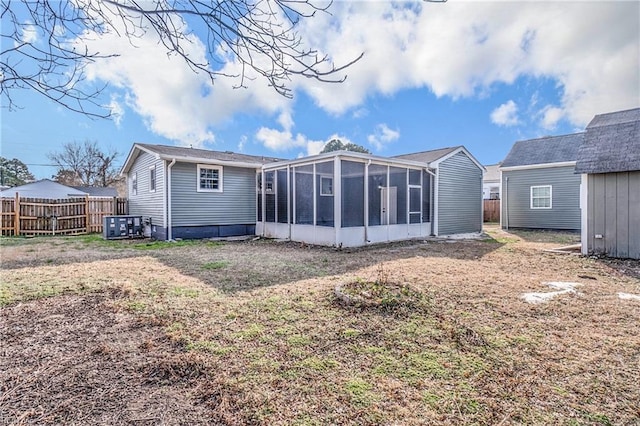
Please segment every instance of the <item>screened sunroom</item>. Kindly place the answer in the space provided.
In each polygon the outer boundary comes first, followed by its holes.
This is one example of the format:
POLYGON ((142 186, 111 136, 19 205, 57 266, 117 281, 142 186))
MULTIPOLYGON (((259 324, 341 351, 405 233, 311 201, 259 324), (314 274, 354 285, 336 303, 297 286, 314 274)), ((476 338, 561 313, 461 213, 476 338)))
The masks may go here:
POLYGON ((257 176, 257 217, 256 234, 271 238, 287 239, 314 244, 349 247, 428 236, 432 234, 432 201, 433 173, 425 163, 401 159, 385 158, 343 151, 339 151, 291 161, 266 164, 257 176))

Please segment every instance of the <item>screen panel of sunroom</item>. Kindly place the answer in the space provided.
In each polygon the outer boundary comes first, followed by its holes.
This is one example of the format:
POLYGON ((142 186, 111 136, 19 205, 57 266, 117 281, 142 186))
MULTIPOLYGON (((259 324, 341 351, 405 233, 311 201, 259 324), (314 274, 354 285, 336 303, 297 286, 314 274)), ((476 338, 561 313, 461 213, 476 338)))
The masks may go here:
POLYGON ((368 212, 369 226, 377 226, 382 224, 382 189, 387 187, 387 173, 388 167, 385 165, 371 164, 368 169, 368 212))
POLYGON ((288 223, 288 194, 287 169, 281 169, 276 171, 276 197, 277 219, 277 223, 288 223))
POLYGON ((321 226, 334 227, 334 202, 333 187, 334 165, 333 161, 328 162, 318 163, 315 165, 316 173, 316 184, 315 188, 316 204, 316 225, 321 226))
MULTIPOLYGON (((390 221, 389 224, 407 224, 407 168, 390 167, 389 172, 389 180, 390 194, 392 194, 391 188, 396 188, 395 204, 396 220, 395 222, 390 221)), ((389 211, 392 213, 394 206, 392 205, 394 200, 389 196, 389 211)))
POLYGON ((294 214, 296 224, 305 224, 309 225, 313 224, 313 165, 307 165, 295 167, 295 210, 294 214))
POLYGON ((276 196, 275 175, 275 171, 268 171, 264 173, 265 179, 264 178, 265 206, 265 222, 275 222, 276 208, 276 196))
POLYGON ((341 201, 342 227, 359 227, 364 226, 364 163, 341 160, 341 201))

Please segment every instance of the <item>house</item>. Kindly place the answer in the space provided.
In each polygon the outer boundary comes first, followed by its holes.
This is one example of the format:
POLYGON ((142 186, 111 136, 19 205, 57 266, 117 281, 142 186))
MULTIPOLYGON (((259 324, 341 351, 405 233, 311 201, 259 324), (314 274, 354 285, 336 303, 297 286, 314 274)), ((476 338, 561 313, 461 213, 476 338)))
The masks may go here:
POLYGON ((483 177, 483 199, 499 200, 501 197, 501 189, 500 172, 499 168, 500 164, 496 164, 492 165, 485 165, 486 172, 483 177))
POLYGON ((596 115, 586 128, 584 139, 579 149, 575 171, 581 178, 582 232, 582 254, 603 254, 611 257, 640 259, 640 108, 629 110, 596 115))
POLYGON ((516 142, 500 166, 502 196, 501 201, 501 228, 527 228, 573 230, 580 230, 581 222, 580 199, 580 177, 574 173, 578 150, 584 138, 584 133, 546 137, 516 142))
POLYGON ((83 186, 71 186, 75 189, 82 192, 87 193, 90 197, 95 198, 111 198, 118 197, 118 192, 116 188, 112 187, 105 187, 83 186))
POLYGON ((152 237, 159 239, 223 237, 254 234, 256 222, 256 175, 264 164, 278 159, 234 153, 180 147, 135 143, 132 148, 120 172, 126 176, 130 215, 141 215, 148 224, 152 237))
POLYGON ((346 151, 333 152, 292 160, 287 160, 225 152, 136 143, 133 147, 121 172, 127 176, 130 214, 142 215, 149 224, 153 237, 161 239, 216 237, 240 235, 258 235, 323 245, 350 246, 434 235, 481 232, 482 226, 481 187, 483 168, 463 146, 388 158, 346 151))
POLYGON ((63 199, 75 197, 80 197, 84 198, 88 193, 47 179, 41 180, 14 187, 3 190, 0 193, 0 197, 5 198, 15 198, 17 193, 22 198, 58 199, 63 199))
POLYGON ((265 164, 258 180, 258 217, 256 233, 267 237, 287 239, 315 244, 348 247, 428 236, 480 232, 482 228, 482 203, 481 196, 483 167, 463 146, 397 156, 390 158, 345 151, 332 152, 294 160, 265 164))

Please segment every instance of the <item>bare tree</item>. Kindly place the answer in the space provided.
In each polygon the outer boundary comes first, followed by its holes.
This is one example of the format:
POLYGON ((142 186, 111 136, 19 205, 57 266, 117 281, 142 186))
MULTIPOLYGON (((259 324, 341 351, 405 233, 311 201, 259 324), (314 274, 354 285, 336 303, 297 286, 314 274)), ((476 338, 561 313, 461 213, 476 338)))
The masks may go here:
POLYGON ((344 82, 343 70, 361 58, 362 54, 343 65, 336 66, 328 56, 305 46, 295 27, 301 20, 311 18, 318 13, 327 13, 331 3, 324 0, 225 0, 213 1, 191 0, 58 0, 25 0, 19 1, 1 0, 2 36, 3 43, 0 55, 0 93, 10 109, 16 107, 12 94, 17 89, 33 90, 67 108, 90 116, 106 117, 111 113, 100 104, 98 96, 104 88, 83 84, 87 64, 114 56, 114 53, 94 51, 71 41, 84 39, 90 35, 111 33, 126 38, 135 46, 137 38, 151 34, 164 46, 168 55, 178 55, 193 71, 208 75, 212 81, 218 76, 237 77, 239 87, 245 86, 249 68, 266 79, 277 93, 291 98, 291 88, 287 85, 295 75, 333 83, 344 82), (207 57, 204 61, 188 55, 188 45, 193 42, 189 28, 204 28, 207 57), (229 75, 222 71, 222 56, 232 56, 242 67, 238 75, 229 75))
POLYGON ((66 185, 107 187, 115 183, 119 178, 115 163, 120 154, 112 150, 108 152, 103 152, 95 141, 84 141, 83 143, 77 142, 72 142, 64 144, 61 151, 48 154, 49 159, 56 165, 58 169, 57 174, 52 177, 57 181, 66 185))

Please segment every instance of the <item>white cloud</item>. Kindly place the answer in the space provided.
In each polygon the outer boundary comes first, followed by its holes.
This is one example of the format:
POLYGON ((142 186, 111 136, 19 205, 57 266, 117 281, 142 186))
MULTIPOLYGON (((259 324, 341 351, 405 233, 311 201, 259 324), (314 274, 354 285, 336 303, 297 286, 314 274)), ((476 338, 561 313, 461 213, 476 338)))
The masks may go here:
POLYGON ((390 129, 385 123, 381 123, 376 126, 372 134, 368 135, 367 139, 370 145, 372 145, 377 151, 381 151, 389 144, 399 139, 401 133, 397 130, 390 129))
POLYGON ((31 44, 35 43, 38 39, 38 31, 36 26, 30 21, 26 21, 23 25, 21 30, 22 34, 21 35, 21 41, 25 43, 29 43, 31 44))
POLYGON ((310 94, 321 107, 332 113, 340 114, 365 102, 368 97, 377 93, 390 94, 409 88, 428 88, 436 95, 454 98, 486 95, 496 83, 510 85, 523 76, 557 80, 561 100, 559 106, 572 124, 586 124, 594 114, 637 106, 640 102, 640 76, 638 72, 640 35, 640 4, 636 2, 460 2, 441 4, 412 4, 392 2, 335 2, 332 11, 335 18, 323 17, 303 22, 302 36, 317 41, 340 65, 364 51, 364 58, 347 70, 350 77, 341 85, 322 85, 307 81, 301 83, 301 89, 310 94), (363 31, 372 28, 376 31, 363 31))
POLYGON ((248 139, 246 135, 242 135, 238 144, 237 148, 239 152, 244 152, 245 146, 248 139))
POLYGON ((561 108, 549 105, 542 109, 540 113, 543 116, 540 123, 543 128, 547 130, 552 130, 556 127, 558 122, 565 117, 565 111, 561 108))
MULTIPOLYGON (((236 80, 221 78, 212 83, 204 73, 195 74, 179 57, 167 55, 165 50, 152 33, 142 34, 135 40, 135 49, 126 37, 121 37, 113 33, 102 34, 88 33, 81 39, 75 39, 75 47, 83 50, 85 45, 90 51, 108 52, 121 55, 92 63, 87 66, 87 76, 90 81, 103 80, 124 91, 128 106, 142 117, 148 128, 153 132, 187 146, 201 147, 215 142, 214 127, 231 118, 239 112, 265 111, 271 114, 282 109, 289 101, 264 85, 255 84, 251 90, 235 89, 236 80)), ((183 45, 187 55, 195 62, 206 63, 205 45, 191 33, 183 45)), ((223 71, 229 74, 237 74, 238 64, 226 63, 223 71)))
POLYGON ((492 111, 491 116, 491 121, 496 124, 500 126, 513 126, 519 124, 518 113, 518 107, 513 100, 509 100, 492 111))
POLYGON ((120 128, 121 122, 125 114, 125 111, 123 107, 119 101, 118 103, 118 97, 112 93, 111 98, 109 105, 108 103, 107 107, 111 112, 111 117, 115 124, 117 128, 120 128))
MULTIPOLYGON (((405 89, 426 88, 437 96, 452 98, 486 96, 496 84, 511 85, 520 77, 549 79, 558 83, 559 99, 553 109, 544 109, 542 124, 551 127, 562 118, 577 126, 585 125, 594 114, 634 107, 640 104, 640 77, 637 66, 640 61, 640 23, 637 18, 640 8, 639 2, 460 2, 442 4, 390 2, 334 2, 330 14, 318 14, 311 19, 304 19, 298 29, 308 47, 317 48, 320 54, 329 53, 338 66, 365 52, 364 58, 346 70, 347 80, 341 84, 323 84, 311 79, 293 77, 291 85, 296 92, 306 92, 319 107, 332 114, 341 114, 351 110, 354 118, 362 116, 367 99, 378 94, 391 95, 405 89)), ((112 34, 92 36, 84 38, 91 51, 121 53, 120 57, 97 62, 89 66, 89 78, 107 81, 126 92, 129 106, 144 118, 151 131, 181 143, 199 146, 215 141, 214 128, 239 113, 259 112, 277 116, 282 130, 260 128, 260 141, 275 151, 311 147, 311 141, 301 134, 293 135, 292 106, 288 100, 278 95, 260 78, 247 82, 249 89, 233 89, 236 80, 220 78, 212 85, 205 75, 193 73, 179 58, 167 56, 162 46, 151 33, 135 39, 136 47, 112 34)), ((195 61, 205 61, 205 45, 192 33, 183 47, 195 61)), ((229 60, 220 71, 236 75, 241 66, 229 60)), ((386 142, 374 132, 371 144, 383 146, 386 142)))

